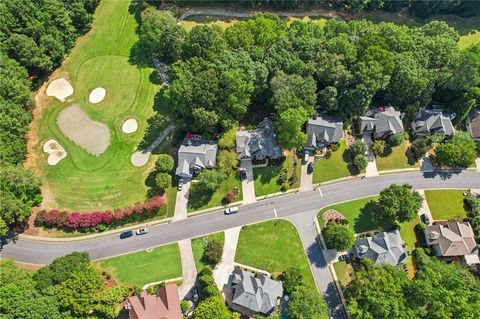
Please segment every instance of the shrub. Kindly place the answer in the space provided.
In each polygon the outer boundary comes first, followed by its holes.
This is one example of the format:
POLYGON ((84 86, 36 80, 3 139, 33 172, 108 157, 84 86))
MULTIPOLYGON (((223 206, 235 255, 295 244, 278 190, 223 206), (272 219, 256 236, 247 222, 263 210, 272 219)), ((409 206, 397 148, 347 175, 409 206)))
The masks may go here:
POLYGON ((232 203, 234 201, 235 195, 234 196, 233 192, 227 192, 224 197, 225 203, 228 204, 232 203))
POLYGON ((160 172, 156 174, 155 178, 155 182, 158 188, 162 189, 166 189, 167 188, 171 185, 172 177, 172 176, 167 173, 160 172))
POLYGON ((172 157, 168 154, 160 154, 155 164, 155 169, 159 172, 168 173, 172 171, 174 166, 174 161, 172 157))
POLYGON ((324 240, 327 248, 332 249, 336 249, 340 251, 344 251, 349 249, 353 245, 355 238, 353 231, 347 227, 334 223, 329 223, 326 228, 322 231, 324 240))
POLYGON ((423 223, 419 223, 418 225, 417 223, 417 227, 418 231, 424 231, 426 229, 426 225, 423 223))
POLYGON ((411 152, 413 158, 417 161, 423 157, 426 153, 428 150, 427 142, 424 138, 419 138, 414 141, 413 142, 410 148, 410 152, 411 152))
POLYGON ((339 148, 339 144, 337 143, 332 143, 334 144, 330 144, 329 149, 333 152, 337 151, 339 148))
POLYGON ((355 156, 353 160, 353 165, 360 171, 366 168, 368 164, 368 162, 366 158, 363 154, 359 154, 355 156))
POLYGON ((364 155, 366 152, 368 148, 367 144, 361 140, 356 140, 355 142, 351 144, 349 150, 353 157, 355 157, 358 155, 364 155))
POLYGON ((212 266, 214 266, 220 262, 221 261, 223 249, 222 244, 217 241, 215 241, 207 240, 204 250, 202 258, 206 263, 212 266))
POLYGON ((372 146, 372 150, 375 156, 378 156, 384 153, 386 144, 384 140, 376 140, 373 144, 372 146))
POLYGON ((222 135, 218 141, 218 144, 221 149, 233 149, 235 146, 236 133, 238 128, 235 126, 230 129, 222 134, 222 135))
POLYGON ((298 290, 304 284, 303 280, 303 276, 298 268, 292 267, 288 267, 279 277, 279 281, 280 279, 283 283, 283 288, 285 289, 286 293, 291 295, 294 291, 298 290))
POLYGON ((181 306, 182 313, 186 313, 190 308, 189 302, 186 300, 182 300, 180 303, 180 308, 181 306))
POLYGON ((397 133, 389 136, 387 140, 390 147, 393 147, 401 145, 405 139, 405 137, 403 133, 397 133))

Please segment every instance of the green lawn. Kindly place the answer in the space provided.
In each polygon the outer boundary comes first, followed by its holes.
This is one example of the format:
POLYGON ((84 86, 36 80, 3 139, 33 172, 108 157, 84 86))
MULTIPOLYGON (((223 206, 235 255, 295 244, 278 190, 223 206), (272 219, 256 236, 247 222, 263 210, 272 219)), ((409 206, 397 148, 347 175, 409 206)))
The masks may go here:
POLYGON ((192 212, 204 209, 223 205, 223 200, 226 193, 232 191, 235 187, 239 190, 239 195, 234 201, 242 201, 242 187, 241 182, 237 175, 232 175, 223 181, 218 188, 213 194, 210 198, 201 197, 195 194, 195 189, 196 183, 192 182, 189 195, 188 208, 188 212, 192 212))
POLYGON ((480 42, 480 31, 472 31, 472 32, 466 35, 461 36, 458 43, 460 49, 464 49, 472 45, 476 44, 480 42))
POLYGON ((133 285, 140 288, 144 285, 148 283, 175 278, 182 276, 180 255, 177 243, 156 248, 151 252, 142 251, 103 260, 98 262, 99 267, 107 271, 118 281, 123 284, 131 286, 133 285))
POLYGON ((202 258, 204 250, 204 241, 208 239, 209 240, 221 242, 223 247, 224 241, 224 232, 220 232, 218 233, 212 234, 205 236, 192 239, 192 248, 195 261, 195 263, 198 273, 203 267, 208 266, 202 262, 202 258))
MULTIPOLYGON (((282 169, 283 168, 287 168, 289 177, 293 174, 294 166, 294 159, 295 155, 293 152, 289 152, 284 161, 281 165, 271 165, 263 167, 257 167, 253 168, 255 195, 260 196, 269 194, 276 193, 281 191, 281 186, 278 182, 279 175, 282 169)), ((290 189, 298 188, 300 185, 301 171, 301 167, 299 159, 298 163, 295 169, 296 171, 297 178, 296 182, 290 185, 290 189)))
POLYGON ((147 126, 147 119, 154 114, 153 107, 154 97, 160 87, 152 83, 149 78, 154 69, 138 66, 134 62, 142 58, 137 50, 132 50, 139 37, 135 32, 137 25, 133 11, 129 13, 130 1, 103 0, 98 6, 91 31, 79 39, 60 69, 53 74, 51 80, 63 76, 69 80, 74 88, 74 94, 63 103, 42 93, 39 95, 40 101, 37 105, 37 110, 41 110, 35 117, 32 126, 34 153, 29 161, 43 181, 44 207, 77 210, 109 209, 124 207, 145 200, 147 189, 144 182, 155 161, 154 155, 144 167, 136 168, 131 165, 130 157, 142 140, 147 126), (57 126, 56 119, 59 111, 77 102, 91 119, 107 124, 111 134, 111 143, 106 152, 99 156, 92 156, 63 135, 57 126), (47 166, 46 155, 42 149, 43 143, 50 138, 56 139, 66 150, 69 155, 56 166, 47 166), (106 88, 106 96, 103 102, 93 105, 88 102, 89 91, 98 86, 106 88), (128 118, 135 118, 139 125, 138 131, 132 134, 123 134, 120 125, 128 118))
POLYGON ((466 212, 463 205, 463 194, 464 190, 425 190, 425 197, 426 199, 434 220, 448 220, 453 219, 458 217, 462 219, 466 217, 466 212))
POLYGON ((298 233, 294 225, 285 220, 273 220, 253 225, 245 226, 241 230, 235 257, 236 262, 264 270, 274 274, 279 274, 289 267, 297 267, 301 272, 308 287, 316 291, 314 280, 312 276, 308 261, 298 233))
POLYGON ((391 152, 386 150, 386 156, 384 155, 376 157, 376 161, 377 167, 379 171, 386 170, 400 169, 407 168, 414 168, 419 166, 418 162, 414 162, 409 156, 407 142, 405 141, 399 146, 391 148, 391 152))
POLYGON ((313 183, 318 183, 322 182, 336 179, 349 176, 351 175, 348 169, 348 164, 345 160, 349 156, 346 149, 346 144, 343 139, 339 144, 339 149, 331 154, 330 158, 322 158, 314 162, 313 183))
POLYGON ((346 286, 348 282, 347 277, 347 265, 346 261, 339 261, 332 264, 339 281, 342 285, 342 286, 346 286))

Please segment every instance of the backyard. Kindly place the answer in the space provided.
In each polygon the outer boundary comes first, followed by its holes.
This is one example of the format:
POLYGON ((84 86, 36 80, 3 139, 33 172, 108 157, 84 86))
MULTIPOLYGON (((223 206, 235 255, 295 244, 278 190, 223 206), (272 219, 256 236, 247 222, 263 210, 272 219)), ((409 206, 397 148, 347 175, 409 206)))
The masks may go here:
POLYGON ((204 244, 206 240, 216 241, 221 243, 223 247, 224 241, 224 232, 219 232, 217 233, 216 233, 205 236, 192 239, 192 249, 195 261, 195 264, 198 272, 199 271, 204 267, 208 265, 202 261, 202 257, 204 252, 204 244))
POLYGON ((379 171, 409 168, 414 168, 419 167, 419 164, 412 159, 409 152, 406 140, 401 145, 391 148, 386 148, 386 152, 380 156, 376 157, 376 161, 377 167, 379 171))
POLYGON ((114 279, 123 284, 140 288, 148 283, 181 277, 182 273, 180 255, 178 245, 176 243, 155 248, 152 252, 143 251, 110 258, 103 260, 97 262, 98 267, 105 270, 112 275, 114 279))
POLYGON ((329 158, 322 157, 321 159, 314 162, 313 183, 318 183, 322 182, 336 179, 344 177, 350 176, 350 172, 348 168, 348 164, 344 159, 348 159, 349 155, 346 149, 346 144, 343 139, 339 144, 339 149, 334 152, 332 152, 329 158))
POLYGON ((43 207, 48 208, 58 208, 81 211, 120 208, 145 200, 147 189, 144 182, 154 163, 154 155, 144 167, 134 167, 130 162, 130 157, 142 140, 147 124, 147 119, 153 115, 153 99, 159 89, 158 85, 152 83, 149 78, 155 70, 134 64, 142 57, 138 51, 133 49, 138 39, 136 32, 137 24, 134 15, 135 8, 127 1, 104 0, 100 2, 95 14, 92 30, 78 40, 76 45, 60 68, 50 78, 55 79, 64 76, 72 85, 75 93, 63 103, 52 97, 47 97, 41 90, 32 127, 33 151, 27 161, 43 179, 43 207), (92 155, 81 148, 63 134, 57 125, 57 116, 64 108, 77 103, 90 119, 103 123, 107 126, 110 132, 110 144, 105 152, 98 156, 92 155), (48 165, 42 148, 45 141, 51 138, 57 140, 67 151, 67 157, 54 166, 48 165), (98 86, 106 89, 106 97, 100 104, 91 104, 88 99, 90 91, 98 86), (138 130, 130 134, 122 133, 121 124, 128 118, 134 118, 138 123, 138 130))
POLYGON ((461 218, 462 219, 466 217, 466 211, 463 204, 463 194, 464 190, 425 190, 425 197, 426 199, 434 220, 449 220, 457 218, 461 218))
POLYGON ((296 167, 294 165, 295 158, 295 154, 290 151, 285 157, 285 159, 281 165, 270 165, 262 167, 254 167, 253 170, 254 179, 255 195, 257 196, 261 196, 282 191, 282 187, 279 181, 280 173, 281 175, 282 168, 286 168, 288 172, 289 179, 295 171, 296 176, 296 180, 291 186, 290 184, 290 189, 298 188, 300 186, 301 170, 301 166, 298 159, 296 167))
POLYGON ((285 220, 273 220, 257 224, 245 226, 241 230, 235 257, 235 261, 242 264, 268 271, 273 274, 279 274, 290 267, 295 267, 299 269, 303 276, 307 286, 316 291, 315 284, 305 252, 298 233, 294 225, 285 220))
POLYGON ((205 209, 224 205, 224 198, 227 192, 231 192, 235 187, 238 191, 238 195, 233 201, 242 201, 242 187, 241 182, 236 174, 233 174, 223 181, 221 183, 215 192, 210 196, 202 192, 195 192, 196 183, 192 181, 190 188, 187 212, 193 212, 197 210, 205 209))

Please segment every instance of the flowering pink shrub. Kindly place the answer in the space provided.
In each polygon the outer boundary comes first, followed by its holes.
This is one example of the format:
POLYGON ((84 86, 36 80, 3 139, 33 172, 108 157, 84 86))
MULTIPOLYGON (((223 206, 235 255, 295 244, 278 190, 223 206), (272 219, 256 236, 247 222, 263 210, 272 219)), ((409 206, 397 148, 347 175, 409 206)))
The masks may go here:
POLYGON ((44 210, 38 213, 35 223, 45 227, 62 228, 68 230, 89 230, 97 228, 103 229, 110 225, 114 227, 122 225, 126 223, 143 220, 155 216, 161 206, 165 205, 165 198, 162 196, 157 196, 148 200, 144 203, 138 203, 130 207, 118 209, 113 211, 109 210, 89 212, 73 212, 61 211, 54 209, 47 211, 44 210))

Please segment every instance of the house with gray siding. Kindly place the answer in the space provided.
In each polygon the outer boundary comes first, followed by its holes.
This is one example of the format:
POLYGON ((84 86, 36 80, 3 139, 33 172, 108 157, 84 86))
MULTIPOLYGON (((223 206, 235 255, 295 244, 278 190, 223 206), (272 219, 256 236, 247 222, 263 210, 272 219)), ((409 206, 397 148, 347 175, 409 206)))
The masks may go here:
POLYGON ((185 178, 191 178, 196 173, 204 169, 211 169, 216 167, 216 158, 218 147, 217 142, 205 140, 192 136, 192 137, 184 139, 178 151, 178 164, 176 170, 176 175, 185 178))
POLYGON ((337 143, 341 140, 343 133, 343 123, 340 117, 334 116, 323 115, 312 118, 308 119, 306 130, 307 132, 307 144, 305 145, 305 149, 310 150, 322 148, 327 146, 333 143, 337 143))
POLYGON ((282 152, 280 147, 277 143, 272 121, 266 117, 258 126, 256 129, 247 131, 245 130, 241 130, 236 133, 236 150, 239 160, 246 159, 262 160, 267 158, 272 159, 276 159, 282 157, 282 152))
POLYGON ((402 120, 402 116, 400 112, 396 111, 394 107, 387 107, 385 108, 381 107, 376 109, 368 111, 364 116, 360 116, 359 121, 359 129, 361 133, 366 134, 370 134, 376 139, 383 139, 387 137, 392 134, 403 133, 404 129, 402 120))
POLYGON ((361 259, 370 258, 376 265, 387 264, 395 266, 405 263, 407 255, 403 247, 404 243, 398 230, 378 233, 371 237, 365 237, 357 240, 354 245, 353 254, 356 258, 361 259))
POLYGON ((411 125, 413 130, 416 134, 420 136, 424 136, 430 134, 440 133, 448 136, 453 135, 455 131, 452 123, 450 117, 443 113, 443 111, 439 109, 430 109, 420 108, 415 117, 411 125))

